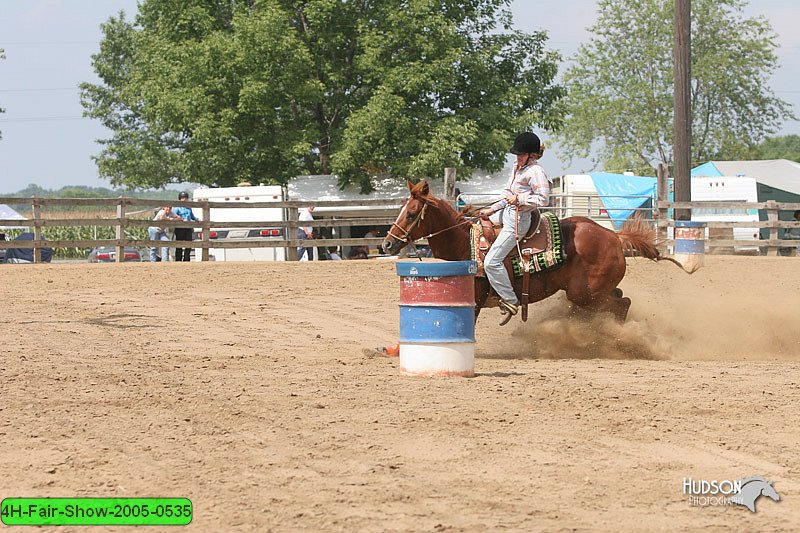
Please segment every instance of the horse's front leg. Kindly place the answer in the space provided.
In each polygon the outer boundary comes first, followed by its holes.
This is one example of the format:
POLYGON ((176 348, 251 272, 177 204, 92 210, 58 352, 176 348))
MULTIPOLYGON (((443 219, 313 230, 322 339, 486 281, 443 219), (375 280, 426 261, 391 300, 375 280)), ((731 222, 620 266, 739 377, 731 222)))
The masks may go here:
POLYGON ((475 315, 475 323, 476 323, 481 310, 485 305, 490 292, 490 286, 488 280, 489 279, 476 277, 475 280, 475 307, 474 311, 475 315))

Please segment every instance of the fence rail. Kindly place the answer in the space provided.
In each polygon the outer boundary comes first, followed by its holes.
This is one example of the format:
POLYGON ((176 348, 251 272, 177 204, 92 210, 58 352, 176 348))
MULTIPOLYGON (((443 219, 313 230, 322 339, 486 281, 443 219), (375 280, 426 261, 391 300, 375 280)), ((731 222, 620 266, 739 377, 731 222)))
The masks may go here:
MULTIPOLYGON (((103 246, 117 247, 116 261, 123 261, 125 247, 191 248, 201 250, 201 260, 209 260, 208 249, 263 248, 287 248, 289 259, 296 258, 296 248, 300 246, 316 247, 329 246, 376 246, 383 239, 347 238, 323 239, 310 241, 290 238, 298 227, 332 228, 341 227, 389 225, 395 218, 377 217, 367 211, 363 217, 321 219, 299 222, 297 209, 313 205, 318 208, 355 207, 399 207, 402 201, 397 199, 377 199, 325 201, 233 202, 191 201, 181 202, 181 206, 199 208, 203 214, 200 222, 158 221, 159 226, 171 228, 200 228, 202 239, 195 241, 164 241, 139 239, 126 236, 126 229, 153 226, 152 219, 130 218, 129 207, 136 206, 152 208, 165 206, 165 201, 122 197, 116 199, 12 198, 7 197, 0 200, 8 205, 31 205, 33 218, 24 220, 0 219, 0 226, 13 226, 33 228, 35 237, 33 241, 0 241, 0 248, 33 248, 35 261, 41 261, 41 248, 89 248, 103 246), (114 239, 41 240, 42 230, 49 227, 76 227, 81 226, 114 227, 114 239), (284 209, 285 220, 241 221, 211 221, 210 213, 213 208, 230 208, 252 209, 257 208, 284 209), (252 228, 265 226, 284 229, 283 238, 264 240, 244 239, 232 242, 215 241, 210 238, 210 230, 217 228, 252 228), (43 207, 116 207, 116 216, 107 218, 43 218, 43 207)), ((765 249, 770 255, 776 255, 779 249, 798 246, 793 241, 778 238, 779 229, 787 230, 800 227, 800 221, 779 220, 779 212, 800 210, 800 203, 768 202, 669 202, 659 201, 654 209, 639 208, 636 212, 654 213, 661 245, 670 245, 675 241, 667 238, 667 229, 676 223, 668 217, 673 210, 721 209, 766 211, 766 220, 752 221, 710 221, 706 223, 710 230, 732 230, 737 228, 769 229, 769 239, 747 240, 733 239, 732 231, 728 235, 711 235, 707 242, 708 248, 756 247, 765 249)), ((555 211, 565 210, 560 206, 552 206, 555 211)))
POLYGON ((778 229, 786 229, 800 228, 800 221, 779 220, 780 212, 792 212, 800 210, 800 203, 788 203, 769 200, 765 202, 737 202, 709 201, 671 202, 661 201, 657 202, 659 240, 663 245, 674 244, 674 239, 667 239, 667 231, 670 227, 674 228, 675 220, 668 217, 671 210, 687 210, 691 213, 695 210, 726 209, 744 212, 751 210, 766 211, 767 220, 739 221, 709 221, 705 223, 709 230, 738 229, 769 229, 769 239, 730 239, 726 236, 713 235, 710 230, 706 245, 709 249, 720 248, 743 248, 764 249, 768 255, 778 255, 781 248, 796 248, 800 242, 787 239, 779 239, 778 229))
POLYGON ((34 262, 41 261, 41 248, 90 248, 104 246, 115 246, 117 262, 124 260, 124 247, 192 248, 201 250, 203 262, 209 260, 208 249, 275 248, 287 248, 289 259, 296 259, 296 249, 300 246, 314 247, 331 246, 375 246, 383 241, 379 238, 349 238, 304 240, 285 237, 296 234, 296 230, 301 227, 327 228, 380 225, 390 225, 395 218, 377 217, 370 213, 363 217, 355 217, 298 221, 298 209, 312 205, 316 208, 378 207, 397 208, 403 203, 400 199, 374 199, 327 201, 226 202, 214 201, 184 201, 179 204, 184 207, 199 208, 202 212, 201 222, 158 221, 158 226, 168 228, 187 228, 200 229, 202 238, 198 241, 172 241, 146 240, 126 237, 126 229, 154 226, 154 221, 146 218, 129 218, 126 214, 131 206, 150 208, 164 207, 166 201, 123 197, 112 199, 25 198, 13 197, 3 197, 2 202, 9 205, 31 205, 33 218, 24 220, 0 219, 0 226, 12 226, 33 228, 34 241, 0 241, 0 248, 34 248, 34 262), (84 226, 115 227, 115 239, 41 240, 42 229, 49 227, 79 227, 84 226), (216 228, 233 229, 259 227, 282 228, 285 232, 284 238, 275 238, 267 240, 244 240, 231 242, 215 241, 210 238, 210 231, 216 228), (211 219, 210 213, 213 208, 238 209, 284 209, 285 220, 237 221, 216 221, 211 219), (43 218, 42 207, 83 207, 116 208, 116 217, 104 218, 43 218))

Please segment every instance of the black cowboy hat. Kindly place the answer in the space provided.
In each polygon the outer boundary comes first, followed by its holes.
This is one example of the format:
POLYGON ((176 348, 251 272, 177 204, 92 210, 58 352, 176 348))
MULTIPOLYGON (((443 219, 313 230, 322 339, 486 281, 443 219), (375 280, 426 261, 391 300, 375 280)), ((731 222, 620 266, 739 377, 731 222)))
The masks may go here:
POLYGON ((535 153, 539 153, 541 149, 541 145, 539 137, 535 134, 531 132, 524 132, 517 136, 511 149, 510 148, 510 153, 516 155, 521 155, 535 153))

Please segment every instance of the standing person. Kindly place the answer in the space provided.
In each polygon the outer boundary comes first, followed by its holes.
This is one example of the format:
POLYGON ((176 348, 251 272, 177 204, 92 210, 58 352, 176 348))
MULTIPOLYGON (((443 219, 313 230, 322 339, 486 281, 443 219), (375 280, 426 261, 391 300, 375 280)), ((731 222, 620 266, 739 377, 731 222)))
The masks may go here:
MULTIPOLYGON (((194 214, 191 208, 183 206, 179 206, 173 209, 174 214, 178 217, 185 222, 200 221, 194 214)), ((193 228, 175 228, 174 232, 176 241, 193 241, 193 228)), ((176 248, 175 255, 175 261, 190 261, 191 248, 176 248)), ((189 198, 189 194, 185 191, 181 191, 178 196, 179 202, 186 202, 189 198)))
MULTIPOLYGON (((298 260, 303 261, 310 261, 314 259, 314 248, 310 247, 299 246, 297 250, 298 252, 298 260)), ((301 240, 313 239, 313 227, 309 226, 304 227, 299 227, 297 231, 297 238, 301 240)), ((299 211, 299 221, 304 221, 306 222, 314 220, 313 215, 314 206, 310 206, 299 211)))
MULTIPOLYGON (((165 227, 153 225, 148 228, 149 239, 156 241, 170 241, 171 238, 165 227)), ((157 213, 152 221, 177 220, 181 218, 173 214, 171 206, 163 206, 157 213)), ((152 262, 169 260, 169 247, 162 247, 160 259, 157 253, 157 247, 154 246, 150 248, 150 261, 152 262)))
POLYGON ((515 293, 503 262, 507 255, 517 244, 518 240, 525 236, 530 227, 534 213, 538 216, 538 209, 549 205, 550 191, 550 182, 544 170, 538 163, 544 152, 544 147, 536 133, 526 132, 518 135, 510 152, 516 156, 516 161, 510 178, 502 193, 502 198, 490 207, 481 211, 482 216, 489 216, 498 211, 503 210, 502 219, 503 227, 485 257, 484 266, 488 280, 500 298, 501 313, 513 316, 518 313, 519 301, 515 293))

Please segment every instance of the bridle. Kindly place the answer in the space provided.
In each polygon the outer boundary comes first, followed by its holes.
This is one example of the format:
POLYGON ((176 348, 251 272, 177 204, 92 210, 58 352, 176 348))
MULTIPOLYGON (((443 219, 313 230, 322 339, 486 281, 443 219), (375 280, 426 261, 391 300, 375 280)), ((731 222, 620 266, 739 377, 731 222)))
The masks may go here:
POLYGON ((418 240, 427 239, 438 235, 460 226, 473 223, 475 219, 481 217, 465 217, 465 220, 443 229, 427 235, 411 240, 410 234, 421 222, 424 218, 427 209, 430 204, 421 198, 417 197, 423 206, 416 218, 407 229, 400 226, 396 221, 400 220, 408 205, 407 201, 397 218, 387 233, 387 236, 391 236, 398 241, 403 243, 404 245, 408 245, 418 240), (391 232, 396 228, 404 235, 399 237, 391 232))
POLYGON ((419 198, 417 199, 422 202, 423 206, 416 218, 408 228, 408 230, 400 226, 398 222, 406 211, 408 205, 408 201, 404 204, 403 208, 387 234, 387 236, 391 236, 407 245, 413 242, 410 238, 410 234, 423 220, 428 206, 427 202, 419 198), (396 228, 404 235, 399 237, 391 232, 396 228))

